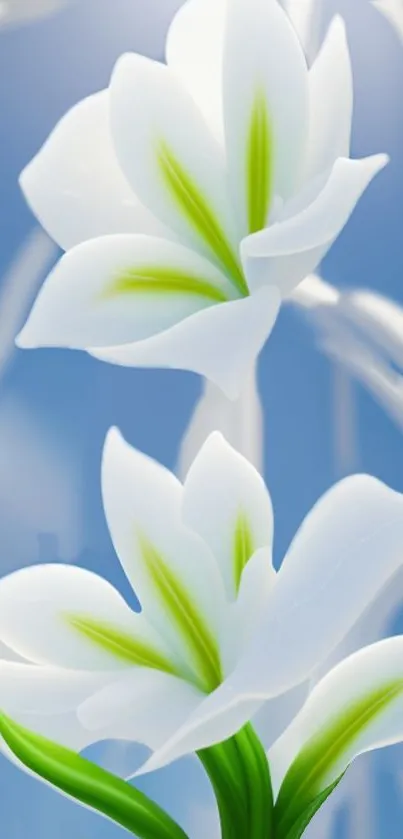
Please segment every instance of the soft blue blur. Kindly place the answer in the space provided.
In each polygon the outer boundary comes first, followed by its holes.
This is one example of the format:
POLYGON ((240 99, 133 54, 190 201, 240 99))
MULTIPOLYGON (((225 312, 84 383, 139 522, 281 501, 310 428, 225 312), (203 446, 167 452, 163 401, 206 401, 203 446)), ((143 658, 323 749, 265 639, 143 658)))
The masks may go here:
MULTIPOLYGON (((199 392, 198 378, 186 373, 126 370, 103 365, 78 352, 42 351, 15 351, 0 381, 0 524, 2 537, 0 574, 37 561, 72 561, 101 572, 130 596, 109 540, 101 509, 98 474, 102 444, 109 425, 116 424, 133 444, 174 468, 181 437, 199 392)), ((0 34, 0 272, 2 276, 34 223, 17 186, 18 175, 60 116, 80 98, 106 85, 116 57, 125 50, 135 50, 161 59, 166 28, 181 0, 78 0, 75 5, 48 20, 0 34)), ((371 7, 368 0, 331 0, 327 13, 340 10, 347 20, 355 73, 356 101, 353 154, 359 156, 383 150, 389 152, 393 162, 373 184, 323 266, 323 276, 339 287, 361 285, 376 289, 403 303, 403 261, 401 239, 403 179, 403 48, 388 25, 371 7)), ((266 417, 266 472, 274 503, 276 518, 276 556, 278 562, 300 521, 316 499, 340 475, 339 444, 335 428, 334 379, 330 364, 315 351, 312 331, 295 310, 284 310, 261 360, 260 379, 266 417)), ((73 835, 81 839, 113 839, 121 832, 95 815, 81 809, 2 761, 0 766, 1 832, 8 839, 65 839, 73 835)), ((358 414, 352 468, 373 473, 403 492, 403 441, 400 433, 364 392, 357 392, 358 414)), ((167 770, 142 784, 191 829, 193 839, 214 839, 208 812, 211 802, 198 767, 190 762, 167 770)), ((380 793, 376 837, 401 838, 403 774, 399 777, 399 759, 392 763, 384 755, 376 760, 380 793)), ((109 760, 121 762, 125 756, 113 753, 109 760)), ((343 837, 343 819, 339 822, 336 835, 343 837)))

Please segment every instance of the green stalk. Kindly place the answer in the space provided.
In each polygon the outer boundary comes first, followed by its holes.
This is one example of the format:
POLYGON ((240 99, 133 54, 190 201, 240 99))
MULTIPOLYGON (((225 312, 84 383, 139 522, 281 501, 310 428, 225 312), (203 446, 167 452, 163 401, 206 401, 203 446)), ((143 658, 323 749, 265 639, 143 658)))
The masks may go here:
POLYGON ((188 839, 185 833, 171 818, 168 814, 146 796, 126 782, 104 770, 75 753, 24 728, 1 713, 0 718, 0 734, 14 755, 29 769, 75 800, 101 813, 141 839, 188 839))
POLYGON ((247 725, 233 737, 222 743, 199 752, 198 755, 211 782, 215 793, 221 822, 222 839, 271 839, 272 835, 273 799, 268 761, 262 745, 251 725, 247 725))

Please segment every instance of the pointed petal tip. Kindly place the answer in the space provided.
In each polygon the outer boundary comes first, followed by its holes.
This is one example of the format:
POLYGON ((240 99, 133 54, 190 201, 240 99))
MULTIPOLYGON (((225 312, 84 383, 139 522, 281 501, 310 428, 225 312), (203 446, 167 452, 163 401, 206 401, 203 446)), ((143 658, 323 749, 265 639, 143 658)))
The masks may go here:
POLYGON ((329 25, 328 30, 328 36, 332 32, 338 32, 340 35, 347 36, 346 24, 344 19, 341 13, 336 13, 332 18, 329 25))
POLYGON ((34 349, 37 347, 37 343, 34 341, 30 335, 30 330, 25 325, 17 335, 15 339, 15 346, 20 349, 34 349))
POLYGON ((125 438, 120 430, 117 426, 111 426, 108 430, 105 438, 104 449, 107 446, 112 445, 116 442, 126 442, 125 438))
POLYGON ((374 162, 374 166, 377 165, 379 171, 384 168, 387 164, 388 165, 391 159, 389 154, 385 153, 379 153, 377 154, 372 156, 372 158, 374 162))
POLYGON ((130 447, 120 430, 117 426, 111 426, 107 432, 104 442, 102 454, 102 473, 104 474, 111 459, 116 456, 117 452, 122 451, 130 447))
POLYGON ((112 70, 109 88, 110 89, 114 86, 117 81, 121 83, 125 76, 128 75, 128 80, 130 83, 130 77, 133 71, 136 67, 143 66, 147 64, 161 64, 161 68, 165 66, 156 60, 143 55, 128 51, 119 56, 112 70))

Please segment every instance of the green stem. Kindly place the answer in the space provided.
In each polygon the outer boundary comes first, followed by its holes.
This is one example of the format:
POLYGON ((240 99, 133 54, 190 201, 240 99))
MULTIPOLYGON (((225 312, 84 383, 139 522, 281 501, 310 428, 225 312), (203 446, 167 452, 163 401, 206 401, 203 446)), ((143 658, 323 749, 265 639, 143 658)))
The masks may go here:
POLYGON ((247 725, 232 738, 216 746, 200 751, 198 755, 212 784, 216 797, 221 825, 222 839, 271 839, 273 834, 272 827, 273 799, 268 761, 262 745, 251 725, 247 725))

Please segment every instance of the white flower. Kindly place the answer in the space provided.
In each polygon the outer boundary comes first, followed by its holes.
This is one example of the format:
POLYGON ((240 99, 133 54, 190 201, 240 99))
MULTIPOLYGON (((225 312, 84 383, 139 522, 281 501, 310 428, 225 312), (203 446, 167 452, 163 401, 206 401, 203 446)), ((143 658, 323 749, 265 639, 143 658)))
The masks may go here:
MULTIPOLYGON (((111 536, 125 572, 140 601, 142 611, 136 614, 109 583, 82 569, 60 565, 25 568, 0 582, 0 635, 5 644, 25 661, 1 663, 0 706, 18 721, 74 748, 105 738, 123 738, 141 741, 154 751, 146 770, 227 738, 252 717, 260 733, 264 726, 277 800, 304 805, 332 784, 356 754, 403 738, 403 637, 398 637, 375 644, 342 661, 320 680, 303 706, 309 677, 323 664, 400 566, 403 531, 403 497, 369 476, 355 476, 340 482, 321 499, 302 525, 277 575, 271 564, 273 521, 270 497, 259 474, 216 433, 207 440, 182 485, 169 471, 128 446, 116 431, 109 432, 103 462, 103 498, 111 536)), ((286 824, 292 815, 284 804, 286 824)))
POLYGON ((18 339, 20 346, 66 346, 85 349, 103 360, 126 365, 174 367, 198 371, 235 398, 275 322, 279 304, 319 262, 342 229, 370 180, 387 162, 384 154, 356 161, 348 159, 352 111, 352 86, 350 62, 343 21, 335 17, 318 57, 309 72, 301 45, 285 11, 275 0, 188 0, 176 15, 167 38, 167 67, 137 54, 124 55, 116 65, 109 88, 79 103, 63 118, 37 156, 24 171, 20 180, 28 202, 48 232, 68 252, 49 276, 18 339))

